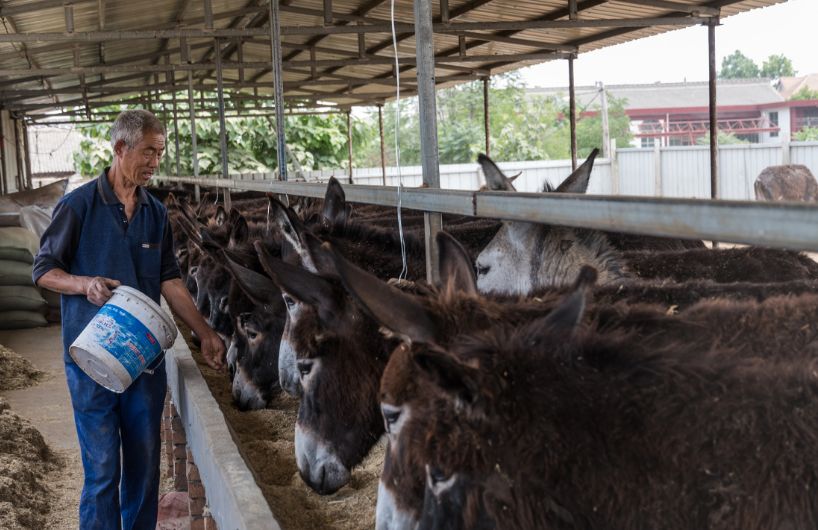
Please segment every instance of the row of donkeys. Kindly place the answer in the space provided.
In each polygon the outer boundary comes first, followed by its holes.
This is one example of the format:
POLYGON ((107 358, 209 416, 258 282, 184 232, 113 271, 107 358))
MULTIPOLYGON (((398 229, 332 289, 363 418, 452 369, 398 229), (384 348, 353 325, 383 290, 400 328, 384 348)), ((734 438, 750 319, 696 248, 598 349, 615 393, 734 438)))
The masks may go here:
MULTIPOLYGON (((800 253, 758 248, 709 249, 700 241, 683 241, 529 223, 444 216, 444 231, 437 236, 440 252, 439 284, 426 284, 422 212, 404 211, 402 242, 393 208, 347 204, 341 185, 332 178, 323 201, 302 199, 286 205, 275 198, 235 199, 230 213, 205 201, 197 208, 171 195, 167 201, 175 227, 177 252, 188 286, 208 321, 230 342, 228 360, 235 404, 242 409, 264 408, 281 390, 301 398, 294 437, 301 478, 321 495, 337 491, 385 433, 388 442, 376 509, 378 529, 446 528, 549 529, 818 529, 818 264, 800 253)), ((583 165, 550 193, 585 193, 596 152, 583 165)), ((512 183, 489 158, 479 157, 489 189, 515 191, 512 183)))

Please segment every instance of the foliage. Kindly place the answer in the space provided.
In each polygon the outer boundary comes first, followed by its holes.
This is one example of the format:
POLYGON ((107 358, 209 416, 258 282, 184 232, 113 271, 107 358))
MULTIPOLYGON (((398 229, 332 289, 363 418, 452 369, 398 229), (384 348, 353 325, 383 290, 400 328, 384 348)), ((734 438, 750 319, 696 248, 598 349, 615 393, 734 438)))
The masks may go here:
POLYGON ((791 60, 782 54, 775 54, 769 56, 763 63, 760 72, 760 77, 777 78, 787 76, 794 76, 796 72, 792 64, 791 60))
POLYGON ((790 100, 818 100, 818 90, 813 90, 806 86, 803 87, 797 92, 791 96, 790 100))
MULTIPOLYGON (((519 75, 514 73, 492 78, 490 90, 490 154, 499 160, 531 160, 566 159, 570 157, 568 108, 565 96, 529 96, 519 75)), ((485 152, 482 81, 477 81, 437 91, 438 145, 441 164, 475 162, 478 153, 485 152)), ((290 161, 304 169, 346 168, 348 163, 346 114, 287 115, 285 128, 290 161)), ((267 172, 277 167, 277 147, 274 118, 257 116, 226 120, 229 172, 267 172)), ((367 109, 351 114, 354 167, 377 167, 382 162, 377 109, 367 109)), ((109 143, 110 123, 81 128, 85 137, 74 159, 76 171, 84 175, 95 176, 113 159, 109 143)), ((403 98, 401 102, 399 140, 402 165, 420 165, 419 111, 417 98, 403 98)), ((221 174, 221 157, 218 120, 196 118, 196 130, 199 174, 221 174)), ((579 157, 585 157, 595 147, 602 147, 602 133, 599 97, 586 108, 578 108, 577 137, 579 157)), ((628 145, 631 139, 629 120, 624 111, 625 101, 609 97, 609 115, 610 133, 620 146, 628 145)), ((397 104, 390 102, 383 107, 384 127, 384 147, 388 165, 394 165, 397 104)), ((180 174, 193 175, 190 121, 178 119, 180 174)), ((168 142, 160 173, 176 174, 173 121, 167 120, 168 142)), ((228 110, 242 106, 242 99, 227 97, 225 101, 228 110)), ((118 113, 125 107, 113 106, 107 109, 118 113)), ((181 104, 180 113, 184 115, 186 104, 181 104)), ((180 93, 176 100, 186 102, 180 93)))
POLYGON ((808 127, 810 128, 805 128, 793 134, 793 140, 798 141, 818 141, 818 127, 808 127))
POLYGON ((728 79, 733 78, 755 78, 760 76, 760 69, 753 60, 746 56, 741 51, 737 50, 725 57, 722 62, 721 72, 719 73, 719 77, 728 79))
POLYGON ((726 79, 737 78, 776 78, 784 76, 794 76, 796 73, 791 60, 782 54, 774 54, 767 57, 764 61, 761 68, 751 59, 738 50, 725 57, 722 62, 722 67, 718 77, 726 79))
MULTIPOLYGON (((739 138, 733 134, 720 131, 718 133, 717 140, 719 145, 725 145, 746 144, 750 143, 750 141, 739 138)), ((710 145, 710 133, 708 132, 705 134, 697 138, 696 143, 699 145, 710 145)))

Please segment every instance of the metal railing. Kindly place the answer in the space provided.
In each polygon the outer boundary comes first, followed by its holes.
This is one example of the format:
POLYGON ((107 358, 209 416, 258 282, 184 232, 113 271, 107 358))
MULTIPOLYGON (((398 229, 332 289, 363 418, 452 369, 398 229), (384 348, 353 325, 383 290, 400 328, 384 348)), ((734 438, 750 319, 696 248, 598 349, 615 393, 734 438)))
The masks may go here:
MULTIPOLYGON (((798 250, 818 251, 818 205, 803 203, 769 203, 754 201, 732 201, 701 199, 648 198, 642 197, 471 191, 417 188, 403 188, 401 201, 403 208, 423 211, 542 223, 658 236, 712 240, 798 250)), ((275 181, 249 181, 202 177, 162 177, 157 180, 222 188, 322 198, 327 187, 323 184, 275 181)), ((397 188, 389 186, 344 185, 347 201, 397 207, 397 188)))

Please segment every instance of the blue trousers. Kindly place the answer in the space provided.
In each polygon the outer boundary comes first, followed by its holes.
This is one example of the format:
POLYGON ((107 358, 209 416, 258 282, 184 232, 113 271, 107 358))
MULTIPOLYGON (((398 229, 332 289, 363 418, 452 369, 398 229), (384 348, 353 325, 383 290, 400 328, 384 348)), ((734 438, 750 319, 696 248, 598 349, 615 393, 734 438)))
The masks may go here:
POLYGON ((83 530, 155 530, 157 520, 161 449, 160 430, 167 380, 164 363, 152 374, 143 373, 121 394, 114 393, 97 384, 74 363, 66 363, 67 382, 72 401, 84 472, 84 481, 79 510, 79 527, 83 530))

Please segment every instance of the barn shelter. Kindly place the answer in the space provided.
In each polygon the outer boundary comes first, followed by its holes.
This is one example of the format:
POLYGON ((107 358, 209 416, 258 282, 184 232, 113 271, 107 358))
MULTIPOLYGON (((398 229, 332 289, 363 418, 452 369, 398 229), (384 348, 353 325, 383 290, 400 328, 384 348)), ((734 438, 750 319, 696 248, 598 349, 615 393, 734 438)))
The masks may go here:
MULTIPOLYGON (((427 260, 435 262, 434 234, 441 228, 441 213, 533 221, 668 236, 711 239, 802 249, 818 249, 818 213, 810 206, 713 201, 465 192, 439 189, 434 88, 474 80, 487 80, 491 75, 546 60, 566 59, 566 74, 573 94, 573 58, 580 53, 695 24, 709 26, 711 131, 715 131, 715 51, 718 23, 733 14, 779 2, 772 0, 671 1, 661 0, 395 1, 393 21, 390 1, 252 1, 242 5, 229 2, 131 2, 96 0, 67 2, 41 1, 5 1, 0 8, 6 34, 0 34, 0 102, 3 132, 3 194, 30 186, 25 129, 27 125, 66 122, 110 122, 113 118, 104 108, 116 102, 150 108, 169 122, 218 116, 222 132, 223 168, 220 175, 178 174, 163 180, 224 189, 223 200, 229 205, 229 190, 253 190, 322 197, 325 186, 287 181, 285 113, 347 112, 355 105, 381 105, 395 96, 399 76, 401 94, 419 96, 425 190, 353 185, 344 188, 349 201, 426 210, 427 260), (233 115, 274 115, 279 143, 279 180, 241 181, 228 176, 225 123, 233 115), (213 101, 196 96, 206 92, 217 94, 213 101), (243 102, 228 112, 225 102, 243 102)), ((188 431, 188 444, 207 488, 211 512, 223 529, 229 523, 248 529, 268 516, 249 507, 249 473, 240 474, 241 459, 224 456, 231 435, 213 427, 224 419, 209 416, 216 406, 203 410, 203 383, 197 382, 194 363, 182 352, 169 364, 171 394, 188 431)), ((710 175, 714 199, 717 181, 716 134, 711 134, 710 175)), ((574 129, 575 108, 572 96, 570 118, 574 129)))

